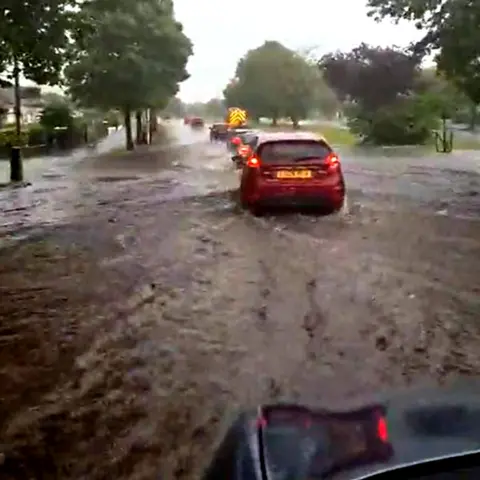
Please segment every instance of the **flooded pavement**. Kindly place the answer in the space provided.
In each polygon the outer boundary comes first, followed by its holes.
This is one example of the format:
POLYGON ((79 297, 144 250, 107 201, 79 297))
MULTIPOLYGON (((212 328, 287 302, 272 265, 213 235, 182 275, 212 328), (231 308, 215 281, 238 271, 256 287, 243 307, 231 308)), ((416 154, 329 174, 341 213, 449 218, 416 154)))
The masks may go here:
POLYGON ((340 215, 321 217, 293 214, 254 218, 233 208, 229 192, 238 179, 223 146, 209 144, 206 132, 193 132, 179 123, 170 127, 170 142, 143 152, 84 160, 67 174, 70 186, 63 190, 63 204, 53 200, 50 223, 30 217, 30 239, 4 246, 0 266, 0 385, 0 478, 119 479, 197 478, 234 409, 264 401, 291 400, 326 403, 378 389, 428 381, 447 382, 459 375, 478 375, 480 368, 479 334, 480 290, 479 154, 469 152, 442 156, 403 151, 341 152, 349 188, 349 207, 340 215))
MULTIPOLYGON (((69 218, 71 211, 71 203, 75 202, 75 196, 72 192, 85 185, 85 179, 74 175, 75 167, 94 155, 105 154, 121 147, 124 143, 124 129, 117 130, 111 129, 109 135, 93 147, 79 148, 61 155, 53 155, 24 159, 24 179, 31 184, 26 187, 0 189, 0 242, 13 231, 15 238, 23 238, 23 232, 29 232, 36 227, 45 227, 59 222, 69 218)), ((0 161, 0 176, 5 183, 9 177, 9 161, 0 161)))

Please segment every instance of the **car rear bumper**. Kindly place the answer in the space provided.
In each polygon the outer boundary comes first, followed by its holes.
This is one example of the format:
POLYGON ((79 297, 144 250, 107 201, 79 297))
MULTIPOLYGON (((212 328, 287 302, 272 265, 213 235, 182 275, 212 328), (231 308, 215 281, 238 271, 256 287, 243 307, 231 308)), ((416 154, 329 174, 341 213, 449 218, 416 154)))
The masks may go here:
POLYGON ((280 189, 262 189, 258 190, 256 195, 253 195, 250 201, 256 205, 267 208, 284 207, 298 207, 341 208, 344 202, 345 196, 345 188, 343 183, 326 188, 298 187, 287 187, 280 189))
POLYGON ((295 195, 297 196, 285 197, 273 197, 261 198, 254 202, 255 205, 264 208, 276 208, 299 207, 312 208, 326 208, 339 209, 343 206, 344 196, 339 197, 302 195, 295 195))

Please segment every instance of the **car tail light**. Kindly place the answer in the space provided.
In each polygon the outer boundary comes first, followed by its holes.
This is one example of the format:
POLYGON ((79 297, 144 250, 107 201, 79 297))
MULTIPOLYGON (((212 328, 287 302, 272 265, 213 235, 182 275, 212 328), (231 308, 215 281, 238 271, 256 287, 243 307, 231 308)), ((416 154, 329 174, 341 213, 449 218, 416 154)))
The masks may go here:
POLYGON ((326 160, 327 164, 330 166, 338 165, 339 163, 339 159, 337 155, 333 153, 329 155, 326 160))
POLYGON ((241 145, 242 142, 241 141, 240 137, 233 137, 231 141, 232 144, 235 145, 241 145))
POLYGON ((385 443, 388 442, 388 432, 386 420, 384 417, 379 417, 377 423, 377 435, 380 440, 385 443))
POLYGON ((260 166, 260 162, 258 158, 254 157, 253 157, 247 160, 247 166, 251 168, 259 168, 260 166))
POLYGON ((325 168, 324 172, 328 174, 332 173, 332 174, 337 172, 340 166, 340 161, 338 157, 335 153, 331 153, 325 160, 325 168))
POLYGON ((339 159, 337 155, 333 153, 332 153, 326 158, 325 162, 329 169, 334 169, 338 167, 340 163, 339 159))

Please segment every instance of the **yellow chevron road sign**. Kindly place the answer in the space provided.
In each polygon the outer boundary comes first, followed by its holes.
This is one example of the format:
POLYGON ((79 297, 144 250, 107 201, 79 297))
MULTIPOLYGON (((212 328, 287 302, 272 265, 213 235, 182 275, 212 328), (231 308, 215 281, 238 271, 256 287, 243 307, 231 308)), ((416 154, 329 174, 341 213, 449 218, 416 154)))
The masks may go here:
POLYGON ((237 126, 246 123, 247 119, 247 112, 244 110, 240 108, 235 107, 229 109, 228 114, 227 123, 231 126, 237 126))

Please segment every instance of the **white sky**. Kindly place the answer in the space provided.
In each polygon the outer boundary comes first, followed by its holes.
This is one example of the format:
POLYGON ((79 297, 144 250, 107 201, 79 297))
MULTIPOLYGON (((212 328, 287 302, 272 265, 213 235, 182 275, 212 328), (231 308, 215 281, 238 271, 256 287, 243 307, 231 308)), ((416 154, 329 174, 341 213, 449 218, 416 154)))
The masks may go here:
POLYGON ((387 22, 378 24, 366 16, 366 0, 296 0, 292 1, 256 0, 241 0, 232 2, 216 0, 174 0, 177 20, 183 23, 185 32, 194 43, 194 54, 190 59, 188 70, 191 77, 181 85, 180 98, 187 102, 206 101, 214 97, 221 97, 223 89, 234 73, 237 62, 248 50, 260 46, 265 40, 275 40, 294 50, 318 48, 319 55, 334 50, 348 50, 363 42, 374 45, 390 45, 405 46, 420 36, 412 24, 404 24, 397 25, 387 22))

